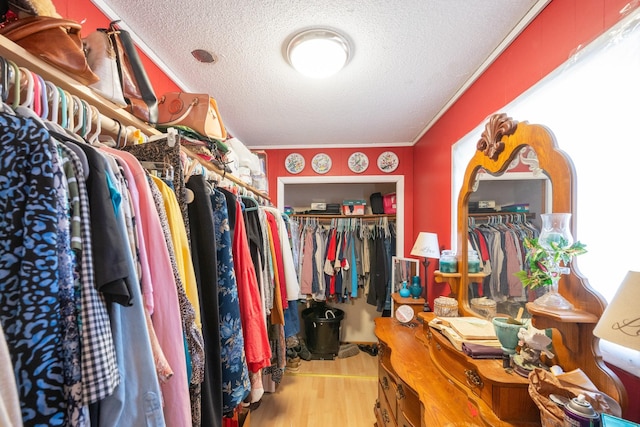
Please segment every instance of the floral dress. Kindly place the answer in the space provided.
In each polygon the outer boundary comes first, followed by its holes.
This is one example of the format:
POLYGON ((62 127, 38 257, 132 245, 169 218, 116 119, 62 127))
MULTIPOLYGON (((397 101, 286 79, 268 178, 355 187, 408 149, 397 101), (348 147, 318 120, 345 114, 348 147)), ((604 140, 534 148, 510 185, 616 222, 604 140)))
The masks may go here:
POLYGON ((244 341, 240 313, 237 284, 234 269, 228 211, 225 196, 219 190, 214 190, 211 199, 213 207, 217 260, 219 316, 221 351, 221 360, 223 387, 223 414, 229 414, 237 407, 248 394, 250 390, 250 383, 244 348, 244 341))

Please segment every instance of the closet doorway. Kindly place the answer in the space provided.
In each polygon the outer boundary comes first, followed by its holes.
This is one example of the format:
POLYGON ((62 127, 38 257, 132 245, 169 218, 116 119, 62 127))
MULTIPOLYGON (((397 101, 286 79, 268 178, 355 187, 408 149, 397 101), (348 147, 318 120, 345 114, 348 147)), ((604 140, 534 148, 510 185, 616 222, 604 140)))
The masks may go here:
MULTIPOLYGON (((384 194, 392 192, 396 193, 397 208, 396 213, 396 256, 404 257, 405 184, 403 175, 371 175, 367 176, 277 177, 277 208, 283 212, 285 206, 291 206, 295 208, 309 206, 312 202, 341 203, 346 199, 365 199, 369 206, 369 197, 371 193, 379 191, 384 194)), ((366 297, 361 297, 353 300, 354 303, 336 304, 337 308, 345 311, 345 317, 341 324, 341 333, 340 340, 344 342, 377 342, 374 332, 374 319, 382 314, 366 302, 366 297)))

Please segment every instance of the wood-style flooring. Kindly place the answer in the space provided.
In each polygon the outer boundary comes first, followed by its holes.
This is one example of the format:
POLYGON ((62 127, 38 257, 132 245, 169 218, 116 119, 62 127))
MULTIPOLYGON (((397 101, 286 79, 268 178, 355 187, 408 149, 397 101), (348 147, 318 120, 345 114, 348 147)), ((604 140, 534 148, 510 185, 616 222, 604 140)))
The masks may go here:
POLYGON ((342 359, 302 361, 298 372, 286 372, 281 382, 274 393, 265 393, 259 407, 251 412, 250 427, 372 427, 375 423, 374 406, 377 396, 378 358, 361 351, 358 355, 342 359))

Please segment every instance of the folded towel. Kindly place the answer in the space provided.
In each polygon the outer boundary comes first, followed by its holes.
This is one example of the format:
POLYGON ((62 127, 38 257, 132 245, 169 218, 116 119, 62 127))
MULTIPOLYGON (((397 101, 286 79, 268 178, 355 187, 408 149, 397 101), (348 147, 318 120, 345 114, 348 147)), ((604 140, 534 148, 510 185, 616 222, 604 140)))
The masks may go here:
POLYGON ((489 346, 467 342, 462 343, 462 351, 469 356, 476 359, 501 359, 503 354, 503 350, 501 348, 489 346))

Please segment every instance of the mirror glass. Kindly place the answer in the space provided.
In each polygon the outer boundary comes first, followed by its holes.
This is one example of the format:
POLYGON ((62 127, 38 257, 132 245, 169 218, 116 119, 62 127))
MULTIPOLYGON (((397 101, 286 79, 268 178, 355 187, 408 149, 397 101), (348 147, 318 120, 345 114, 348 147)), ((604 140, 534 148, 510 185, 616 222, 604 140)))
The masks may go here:
POLYGON ((547 175, 539 167, 536 152, 529 146, 524 146, 517 153, 505 172, 498 174, 491 174, 483 168, 478 169, 467 204, 468 214, 468 234, 469 240, 468 253, 469 279, 467 292, 469 305, 473 312, 483 317, 490 318, 499 313, 516 317, 519 308, 538 297, 538 293, 524 289, 520 281, 514 274, 522 269, 525 261, 522 242, 525 237, 537 237, 541 225, 540 214, 552 211, 551 206, 552 185, 547 175))
MULTIPOLYGON (((412 285, 412 276, 419 276, 419 261, 412 258, 405 258, 394 256, 392 258, 392 272, 391 293, 392 295, 399 292, 403 286, 403 282, 406 282, 407 289, 412 285)), ((391 314, 395 313, 394 299, 391 297, 391 314)))

